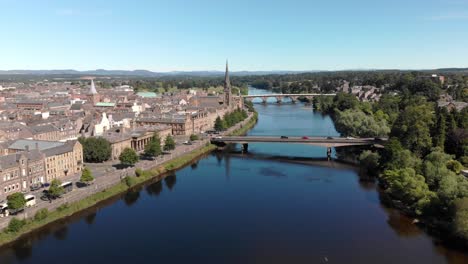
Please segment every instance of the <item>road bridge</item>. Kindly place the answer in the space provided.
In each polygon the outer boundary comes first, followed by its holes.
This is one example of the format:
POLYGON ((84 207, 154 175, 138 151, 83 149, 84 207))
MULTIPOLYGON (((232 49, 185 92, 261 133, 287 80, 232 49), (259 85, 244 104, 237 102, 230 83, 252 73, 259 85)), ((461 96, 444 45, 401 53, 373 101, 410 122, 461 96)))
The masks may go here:
POLYGON ((328 94, 312 93, 308 93, 304 94, 268 94, 248 95, 243 95, 244 100, 251 101, 256 98, 260 98, 264 104, 266 103, 268 98, 275 98, 277 102, 278 103, 282 103, 284 98, 290 98, 293 103, 295 103, 300 97, 305 98, 311 100, 316 96, 334 96, 337 94, 333 93, 328 94))
POLYGON ((388 139, 380 138, 362 138, 340 137, 297 137, 263 136, 221 136, 210 139, 212 143, 218 146, 225 146, 226 144, 237 143, 243 145, 243 151, 248 152, 248 143, 272 143, 295 144, 304 144, 323 147, 327 147, 327 156, 331 158, 331 148, 334 147, 359 146, 368 145, 380 145, 388 139))

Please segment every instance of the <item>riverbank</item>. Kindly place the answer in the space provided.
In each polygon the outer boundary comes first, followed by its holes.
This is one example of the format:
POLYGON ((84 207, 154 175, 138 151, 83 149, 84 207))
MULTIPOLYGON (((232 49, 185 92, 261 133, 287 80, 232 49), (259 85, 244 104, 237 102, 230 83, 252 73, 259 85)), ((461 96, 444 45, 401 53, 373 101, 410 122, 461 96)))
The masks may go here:
MULTIPOLYGON (((147 170, 136 169, 136 176, 128 176, 131 180, 122 179, 120 182, 107 188, 100 192, 94 193, 78 201, 70 203, 65 202, 56 209, 43 214, 42 217, 38 217, 38 212, 34 217, 21 220, 18 220, 19 226, 17 231, 8 230, 8 227, 0 233, 0 247, 5 246, 25 236, 34 231, 38 230, 58 221, 72 216, 86 209, 90 208, 116 196, 124 193, 135 187, 143 184, 158 177, 161 180, 172 171, 182 168, 216 149, 216 146, 207 142, 207 144, 192 151, 170 160, 147 170)), ((244 134, 255 125, 258 119, 257 113, 253 113, 245 120, 231 128, 232 132, 228 130, 227 135, 239 135, 244 134)), ((91 189, 93 185, 86 187, 91 189)))

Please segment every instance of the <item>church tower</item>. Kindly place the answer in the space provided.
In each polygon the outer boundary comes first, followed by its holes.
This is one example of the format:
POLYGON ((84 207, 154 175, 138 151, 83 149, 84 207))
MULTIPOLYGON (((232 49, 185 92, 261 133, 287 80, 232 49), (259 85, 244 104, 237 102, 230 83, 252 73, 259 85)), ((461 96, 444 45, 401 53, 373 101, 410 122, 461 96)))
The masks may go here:
POLYGON ((87 95, 89 101, 94 105, 99 102, 100 102, 100 96, 97 91, 95 87, 95 85, 93 79, 91 79, 91 82, 90 89, 87 95))
POLYGON ((232 99, 231 86, 229 77, 228 62, 227 60, 226 63, 226 68, 224 84, 224 105, 227 107, 231 107, 232 103, 233 105, 232 99))

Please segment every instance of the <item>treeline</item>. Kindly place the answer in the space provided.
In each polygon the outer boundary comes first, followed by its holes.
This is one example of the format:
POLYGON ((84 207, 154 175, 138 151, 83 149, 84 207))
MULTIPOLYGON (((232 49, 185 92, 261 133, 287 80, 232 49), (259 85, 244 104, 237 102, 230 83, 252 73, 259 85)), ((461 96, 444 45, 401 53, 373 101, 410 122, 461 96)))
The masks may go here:
POLYGON ((375 151, 366 151, 361 154, 360 161, 371 172, 381 171, 380 182, 389 196, 402 208, 429 221, 448 228, 455 235, 468 241, 468 180, 460 174, 464 166, 468 166, 468 107, 459 112, 455 110, 449 111, 445 108, 438 108, 429 96, 422 96, 423 88, 413 87, 400 96, 384 95, 379 102, 373 103, 360 102, 352 95, 340 93, 333 98, 323 96, 314 98, 314 105, 315 109, 331 114, 335 122, 337 130, 344 135, 365 137, 370 136, 386 136, 390 138, 383 150, 375 151))
POLYGON ((276 92, 289 93, 309 93, 321 91, 325 93, 332 92, 343 85, 344 81, 348 81, 350 87, 361 85, 371 85, 380 88, 384 87, 386 92, 390 91, 395 92, 423 95, 432 101, 436 100, 441 92, 444 91, 453 97, 455 100, 464 101, 468 100, 468 73, 461 71, 444 71, 440 72, 416 71, 393 71, 359 71, 325 72, 293 74, 275 75, 255 76, 235 77, 241 83, 251 84, 255 88, 271 90, 276 92), (446 77, 443 86, 437 78, 430 78, 432 73, 437 73, 446 77))
POLYGON ((237 109, 229 113, 225 114, 223 118, 219 117, 219 116, 216 118, 214 127, 216 131, 223 131, 246 119, 248 117, 248 113, 243 109, 237 109))

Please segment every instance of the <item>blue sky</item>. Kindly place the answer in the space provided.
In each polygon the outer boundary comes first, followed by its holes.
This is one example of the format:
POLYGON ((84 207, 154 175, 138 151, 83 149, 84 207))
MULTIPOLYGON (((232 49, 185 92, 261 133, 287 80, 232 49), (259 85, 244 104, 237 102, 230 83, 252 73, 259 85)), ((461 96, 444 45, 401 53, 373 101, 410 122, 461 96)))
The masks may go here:
POLYGON ((229 58, 231 70, 332 70, 374 68, 391 68, 412 69, 446 67, 468 67, 468 0, 320 0, 290 0, 286 1, 272 0, 111 0, 0 0, 0 69, 72 69, 85 70, 102 68, 127 70, 142 69, 157 71, 188 70, 223 70, 225 58, 229 58))

